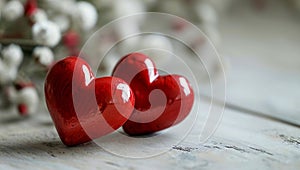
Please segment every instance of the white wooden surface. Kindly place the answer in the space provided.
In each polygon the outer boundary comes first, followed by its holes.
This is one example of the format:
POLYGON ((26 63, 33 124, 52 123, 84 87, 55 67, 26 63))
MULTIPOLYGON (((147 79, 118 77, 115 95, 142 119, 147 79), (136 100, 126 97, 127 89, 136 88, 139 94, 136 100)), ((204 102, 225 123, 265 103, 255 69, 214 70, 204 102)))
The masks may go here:
MULTIPOLYGON (((46 114, 41 114, 32 119, 25 120, 20 123, 13 122, 7 123, 1 123, 0 138, 0 169, 7 169, 70 169, 151 169, 154 167, 158 168, 179 169, 215 169, 219 168, 226 169, 252 169, 256 168, 261 169, 297 169, 300 165, 300 133, 299 129, 294 127, 268 120, 227 109, 224 114, 223 120, 215 135, 207 142, 201 145, 198 141, 199 133, 199 129, 194 129, 185 140, 176 146, 170 146, 170 151, 158 156, 145 159, 132 159, 115 156, 105 151, 95 144, 91 143, 76 147, 67 147, 62 144, 54 128, 44 117, 46 114)), ((204 109, 208 104, 204 101, 202 105, 204 109)), ((111 141, 116 142, 112 136, 111 141)))
MULTIPOLYGON (((69 170, 82 169, 207 169, 300 169, 300 131, 299 127, 283 123, 255 115, 251 115, 246 109, 272 116, 298 124, 300 123, 299 97, 300 69, 299 47, 300 43, 300 21, 279 3, 275 3, 271 8, 264 12, 254 12, 248 7, 239 7, 230 15, 221 17, 221 31, 223 35, 224 45, 220 52, 225 56, 229 64, 227 69, 228 81, 228 102, 246 110, 237 110, 226 108, 221 124, 214 135, 205 143, 200 143, 198 138, 202 128, 196 128, 179 144, 171 146, 169 151, 158 156, 144 159, 131 159, 117 156, 109 153, 93 143, 89 143, 76 147, 66 147, 61 143, 49 117, 48 113, 42 112, 30 118, 24 120, 15 114, 5 113, 0 113, 0 169, 65 169, 69 170)), ((201 112, 206 112, 209 105, 207 101, 201 100, 201 112)), ((201 127, 201 116, 195 127, 201 127)), ((112 134, 111 141, 116 142, 114 137, 112 134)), ((181 136, 171 136, 176 139, 181 136)))
POLYGON ((298 87, 300 86, 300 31, 300 14, 288 8, 283 1, 271 1, 264 11, 254 11, 250 4, 246 6, 242 4, 246 1, 236 1, 234 9, 228 16, 223 16, 220 26, 223 37, 223 46, 220 50, 220 54, 224 56, 227 61, 227 66, 226 70, 227 78, 227 103, 232 104, 291 122, 300 126, 300 91, 298 87))

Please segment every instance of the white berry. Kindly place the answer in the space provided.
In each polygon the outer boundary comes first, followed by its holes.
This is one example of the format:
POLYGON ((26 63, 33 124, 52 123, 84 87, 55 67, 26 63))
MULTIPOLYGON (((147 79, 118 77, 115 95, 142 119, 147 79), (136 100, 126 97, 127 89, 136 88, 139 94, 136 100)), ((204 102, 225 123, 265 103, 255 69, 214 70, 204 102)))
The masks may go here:
POLYGON ((53 12, 57 14, 62 14, 71 15, 75 13, 76 7, 76 1, 74 0, 43 0, 43 4, 45 4, 45 7, 53 12))
POLYGON ((34 47, 33 55, 38 61, 41 64, 45 66, 49 66, 53 61, 54 59, 54 55, 51 49, 47 47, 36 47, 35 49, 34 47))
POLYGON ((26 111, 28 111, 24 114, 30 114, 35 112, 37 108, 39 101, 38 95, 36 89, 33 87, 28 86, 30 87, 25 87, 19 91, 18 92, 17 96, 18 96, 17 100, 17 104, 19 105, 23 104, 22 105, 26 107, 26 111))
POLYGON ((70 26, 70 22, 69 18, 65 15, 56 15, 52 17, 51 20, 56 24, 57 24, 61 32, 64 32, 68 30, 70 26))
POLYGON ((2 9, 2 16, 5 20, 9 21, 13 21, 17 19, 23 15, 24 13, 24 8, 21 2, 17 0, 10 0, 12 1, 8 1, 2 9))
POLYGON ((31 19, 33 22, 34 23, 45 21, 47 20, 47 16, 46 12, 42 9, 37 9, 31 17, 31 19))
POLYGON ((1 53, 2 53, 3 59, 4 64, 5 64, 9 67, 18 67, 21 63, 23 59, 23 53, 21 47, 17 45, 13 44, 10 45, 4 48, 3 49, 1 53))
POLYGON ((91 4, 87 2, 81 1, 76 4, 78 12, 78 18, 81 29, 87 31, 91 29, 96 25, 98 18, 97 9, 91 4))
POLYGON ((44 45, 52 47, 58 44, 61 38, 61 35, 59 27, 54 23, 50 21, 42 21, 34 24, 32 29, 33 39, 38 43, 42 45, 44 45))
POLYGON ((16 67, 9 67, 6 65, 1 61, 0 62, 0 83, 1 85, 8 84, 15 80, 17 76, 18 71, 16 67))

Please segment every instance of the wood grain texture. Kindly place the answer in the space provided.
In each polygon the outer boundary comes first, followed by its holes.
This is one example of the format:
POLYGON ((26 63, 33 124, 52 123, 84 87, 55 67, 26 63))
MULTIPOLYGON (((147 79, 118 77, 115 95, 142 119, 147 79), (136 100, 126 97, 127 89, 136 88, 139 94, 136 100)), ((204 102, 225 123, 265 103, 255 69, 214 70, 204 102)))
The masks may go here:
MULTIPOLYGON (((155 168, 164 169, 215 169, 219 168, 226 169, 251 169, 255 168, 262 169, 295 169, 299 167, 300 151, 300 133, 299 129, 294 127, 234 111, 227 109, 224 114, 222 123, 213 137, 205 143, 199 143, 199 135, 201 131, 201 122, 203 117, 199 117, 196 124, 190 134, 180 143, 169 147, 170 150, 158 156, 142 159, 134 159, 126 158, 114 155, 102 149, 94 143, 89 143, 76 147, 67 147, 62 144, 47 114, 41 113, 31 119, 23 120, 21 123, 14 120, 9 123, 0 125, 0 169, 108 169, 151 169, 155 168)), ((201 111, 208 107, 208 103, 203 102, 201 111)), ((110 140, 117 143, 121 141, 115 140, 112 134, 110 140)), ((182 137, 173 134, 169 137, 176 138, 182 137)))
MULTIPOLYGON (((13 169, 64 169, 68 170, 87 169, 179 169, 281 169, 300 169, 300 133, 299 128, 261 117, 252 115, 245 111, 225 109, 221 124, 213 136, 205 143, 199 142, 199 136, 209 109, 209 103, 201 99, 200 114, 193 129, 183 141, 175 145, 168 145, 169 151, 154 157, 142 159, 131 159, 117 156, 106 151, 94 143, 89 143, 75 147, 67 147, 62 144, 47 112, 43 111, 27 119, 23 119, 11 113, 1 112, 0 117, 0 169, 8 170, 13 169)), ((299 115, 299 92, 298 88, 300 83, 299 74, 299 61, 300 26, 291 13, 278 2, 273 1, 273 6, 268 9, 259 13, 238 3, 238 10, 232 12, 231 16, 221 16, 221 31, 224 36, 224 45, 221 50, 221 54, 228 58, 227 72, 228 78, 228 102, 246 108, 293 122, 298 123, 300 119, 299 115)), ((142 150, 144 145, 133 143, 129 141, 120 141, 113 134, 106 137, 111 144, 128 143, 128 148, 135 147, 142 150)), ((166 137, 180 140, 182 136, 166 132, 166 137)), ((157 149, 154 144, 147 147, 157 149)))
MULTIPOLYGON (((300 125, 300 111, 299 107, 300 97, 300 92, 299 88, 300 84, 300 47, 300 24, 298 15, 288 8, 284 1, 268 1, 268 5, 264 10, 260 11, 255 10, 251 5, 246 6, 244 1, 236 1, 229 15, 225 15, 221 16, 220 30, 223 37, 223 43, 219 53, 225 57, 226 65, 227 87, 227 102, 231 104, 255 111, 300 125)), ((204 89, 203 93, 209 94, 204 89)))

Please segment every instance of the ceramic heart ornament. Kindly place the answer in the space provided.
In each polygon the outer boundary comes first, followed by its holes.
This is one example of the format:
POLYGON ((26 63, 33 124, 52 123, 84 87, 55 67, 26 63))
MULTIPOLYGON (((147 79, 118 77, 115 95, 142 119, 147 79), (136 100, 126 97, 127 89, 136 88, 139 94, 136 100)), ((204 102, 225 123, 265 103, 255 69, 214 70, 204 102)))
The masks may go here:
POLYGON ((189 82, 185 77, 178 75, 168 75, 160 76, 152 60, 143 54, 139 53, 131 53, 120 60, 115 67, 112 75, 123 79, 129 84, 135 96, 135 108, 130 118, 123 126, 125 132, 130 135, 143 135, 159 131, 170 127, 179 123, 185 119, 191 111, 194 101, 194 92, 189 82))
POLYGON ((60 137, 64 144, 70 146, 81 144, 102 136, 112 132, 120 127, 125 123, 132 113, 135 101, 134 96, 130 88, 126 82, 119 78, 107 77, 99 78, 95 78, 88 64, 83 59, 76 57, 68 57, 55 63, 49 71, 47 75, 44 88, 47 107, 60 137))

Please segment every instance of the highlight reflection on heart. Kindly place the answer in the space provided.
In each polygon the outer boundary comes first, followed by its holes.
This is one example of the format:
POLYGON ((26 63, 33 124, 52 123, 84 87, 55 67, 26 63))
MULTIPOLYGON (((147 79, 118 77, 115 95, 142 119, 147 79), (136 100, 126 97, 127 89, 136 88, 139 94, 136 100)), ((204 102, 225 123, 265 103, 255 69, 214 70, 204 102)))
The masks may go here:
POLYGON ((160 76, 154 64, 150 58, 143 54, 139 53, 131 53, 122 58, 115 67, 112 76, 114 77, 118 77, 126 81, 130 86, 135 96, 136 101, 134 106, 135 108, 130 118, 123 126, 125 132, 130 135, 143 135, 159 131, 168 128, 181 122, 187 117, 192 108, 194 100, 194 92, 188 80, 184 77, 180 75, 170 75, 160 76))
POLYGON ((55 63, 49 71, 47 75, 44 88, 47 106, 59 135, 64 144, 71 146, 81 144, 110 133, 122 126, 130 116, 134 107, 135 100, 131 90, 126 82, 119 78, 109 77, 95 78, 88 64, 83 59, 75 57, 68 57, 55 63))

